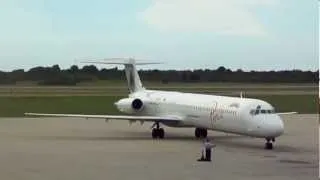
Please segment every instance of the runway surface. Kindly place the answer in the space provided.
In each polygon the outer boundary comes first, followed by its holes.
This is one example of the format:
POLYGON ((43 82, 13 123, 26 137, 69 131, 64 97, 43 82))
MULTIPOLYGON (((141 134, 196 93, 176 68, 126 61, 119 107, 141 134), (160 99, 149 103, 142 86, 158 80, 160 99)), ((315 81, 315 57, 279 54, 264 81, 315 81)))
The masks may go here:
POLYGON ((285 134, 279 138, 275 144, 275 149, 271 151, 263 149, 265 140, 216 132, 209 132, 209 136, 217 146, 213 153, 213 162, 196 162, 200 155, 201 141, 194 139, 194 129, 187 129, 165 128, 167 137, 163 140, 151 140, 150 124, 141 125, 137 123, 130 126, 127 121, 111 121, 107 124, 102 120, 94 120, 55 118, 0 118, 0 178, 8 180, 57 180, 73 180, 106 179, 155 180, 172 179, 179 180, 210 179, 229 180, 234 179, 255 180, 318 179, 318 115, 291 115, 284 116, 285 126, 285 134))

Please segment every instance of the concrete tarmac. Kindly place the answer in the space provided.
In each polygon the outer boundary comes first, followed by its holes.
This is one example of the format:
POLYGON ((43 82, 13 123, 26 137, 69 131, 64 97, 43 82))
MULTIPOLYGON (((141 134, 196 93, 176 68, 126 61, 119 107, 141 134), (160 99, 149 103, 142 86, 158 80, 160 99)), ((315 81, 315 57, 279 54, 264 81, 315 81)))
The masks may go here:
POLYGON ((194 139, 194 129, 165 128, 166 132, 166 140, 152 140, 151 135, 150 123, 146 123, 142 126, 138 123, 130 125, 127 121, 111 121, 106 124, 103 120, 83 119, 49 118, 0 118, 0 179, 11 180, 77 180, 100 179, 161 180, 179 180, 210 179, 229 180, 233 179, 242 180, 291 180, 296 179, 301 180, 318 179, 318 126, 318 115, 292 115, 284 116, 285 128, 285 134, 276 140, 273 151, 263 149, 265 140, 229 134, 214 132, 209 132, 209 136, 217 146, 213 152, 213 162, 197 162, 196 160, 200 157, 201 141, 194 139))

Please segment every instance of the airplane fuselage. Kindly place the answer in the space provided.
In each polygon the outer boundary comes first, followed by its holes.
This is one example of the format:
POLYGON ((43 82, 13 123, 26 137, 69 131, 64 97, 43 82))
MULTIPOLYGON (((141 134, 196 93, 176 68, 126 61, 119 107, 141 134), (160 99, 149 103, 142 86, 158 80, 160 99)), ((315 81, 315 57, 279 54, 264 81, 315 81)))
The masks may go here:
POLYGON ((264 138, 274 138, 280 136, 284 130, 284 126, 280 117, 274 112, 274 108, 268 103, 264 101, 256 99, 233 97, 199 94, 164 91, 144 90, 130 94, 128 98, 122 99, 115 103, 119 111, 129 114, 136 115, 149 115, 177 117, 182 118, 184 121, 176 122, 168 122, 163 124, 174 127, 192 127, 201 128, 250 136, 264 138), (140 101, 141 108, 132 108, 131 102, 138 99, 140 101))

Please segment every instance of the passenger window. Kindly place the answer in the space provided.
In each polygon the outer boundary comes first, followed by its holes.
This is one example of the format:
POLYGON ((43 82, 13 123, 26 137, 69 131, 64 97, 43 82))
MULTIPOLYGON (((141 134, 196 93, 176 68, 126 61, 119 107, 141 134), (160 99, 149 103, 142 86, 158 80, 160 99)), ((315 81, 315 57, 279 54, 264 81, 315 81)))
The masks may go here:
POLYGON ((266 114, 266 110, 261 110, 262 115, 263 114, 266 114))

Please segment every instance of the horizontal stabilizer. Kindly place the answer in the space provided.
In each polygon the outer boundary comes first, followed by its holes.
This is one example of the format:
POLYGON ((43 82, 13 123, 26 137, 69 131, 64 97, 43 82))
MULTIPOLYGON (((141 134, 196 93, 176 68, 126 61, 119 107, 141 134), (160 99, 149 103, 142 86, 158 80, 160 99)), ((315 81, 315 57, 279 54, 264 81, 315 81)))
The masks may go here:
POLYGON ((162 64, 159 62, 140 62, 136 63, 136 60, 132 58, 108 58, 101 60, 97 60, 81 61, 81 63, 101 64, 107 64, 120 65, 124 65, 125 69, 126 76, 128 85, 129 92, 132 93, 144 90, 146 89, 143 86, 137 70, 136 67, 136 65, 141 65, 158 64, 162 64))
MULTIPOLYGON (((159 64, 163 64, 163 62, 152 62, 148 61, 144 62, 137 62, 136 59, 130 58, 105 58, 107 59, 97 60, 93 60, 81 61, 81 63, 86 63, 101 64, 105 64, 122 65, 132 64, 137 65, 144 65, 159 64)), ((140 61, 142 60, 137 60, 140 61)))

